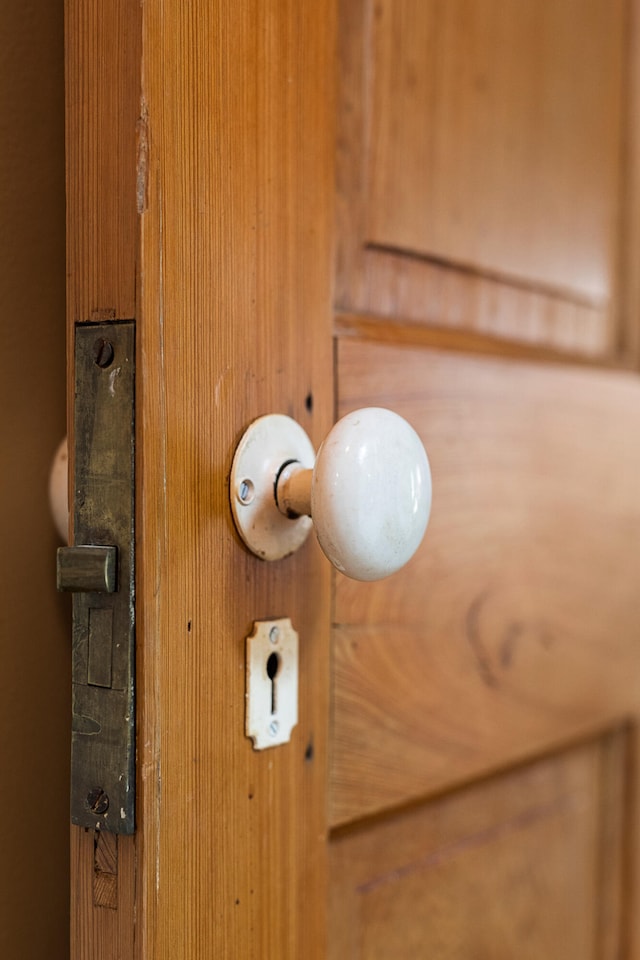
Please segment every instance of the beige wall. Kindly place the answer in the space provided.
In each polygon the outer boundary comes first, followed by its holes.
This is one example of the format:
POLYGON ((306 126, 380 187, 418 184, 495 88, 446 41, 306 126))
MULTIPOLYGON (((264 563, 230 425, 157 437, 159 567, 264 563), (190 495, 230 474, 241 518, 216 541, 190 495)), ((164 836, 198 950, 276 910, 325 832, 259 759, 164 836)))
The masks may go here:
POLYGON ((54 589, 56 540, 46 506, 47 474, 52 454, 65 429, 64 394, 64 315, 63 0, 22 0, 0 4, 0 237, 0 817, 0 957, 10 960, 55 960, 68 957, 68 754, 70 695, 68 598, 58 596, 54 589))

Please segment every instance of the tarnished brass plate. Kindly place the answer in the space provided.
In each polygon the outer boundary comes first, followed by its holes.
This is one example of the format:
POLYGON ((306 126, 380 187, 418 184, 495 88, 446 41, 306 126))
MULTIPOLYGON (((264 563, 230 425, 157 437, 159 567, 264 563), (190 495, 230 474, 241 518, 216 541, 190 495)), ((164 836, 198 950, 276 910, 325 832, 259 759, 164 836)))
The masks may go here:
POLYGON ((135 345, 133 321, 77 325, 75 330, 74 491, 74 546, 63 558, 62 587, 74 590, 73 602, 73 715, 71 773, 71 820, 77 825, 131 835, 135 825, 134 580, 134 419, 135 345), (84 550, 80 547, 111 548, 104 550, 84 550))

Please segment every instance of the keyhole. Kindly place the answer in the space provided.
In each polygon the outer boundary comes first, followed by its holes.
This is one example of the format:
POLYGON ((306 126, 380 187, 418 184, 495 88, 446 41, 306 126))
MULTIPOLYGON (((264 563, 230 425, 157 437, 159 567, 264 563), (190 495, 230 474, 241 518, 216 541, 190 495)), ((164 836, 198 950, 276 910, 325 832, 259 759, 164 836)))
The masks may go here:
POLYGON ((275 681, 280 669, 280 657, 276 652, 270 654, 267 661, 266 668, 267 675, 270 680, 272 685, 271 704, 271 713, 273 716, 276 712, 276 685, 275 681))

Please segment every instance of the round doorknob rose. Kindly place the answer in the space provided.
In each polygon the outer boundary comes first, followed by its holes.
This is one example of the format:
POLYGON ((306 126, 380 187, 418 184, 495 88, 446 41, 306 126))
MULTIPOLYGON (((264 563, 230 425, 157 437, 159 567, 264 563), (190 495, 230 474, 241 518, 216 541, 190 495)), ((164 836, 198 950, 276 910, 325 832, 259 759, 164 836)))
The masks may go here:
POLYGON ((417 433, 404 418, 384 408, 364 408, 344 416, 330 431, 316 455, 306 432, 292 419, 281 414, 262 417, 252 423, 241 440, 234 457, 231 476, 231 501, 235 523, 242 540, 254 554, 266 560, 278 560, 300 548, 313 525, 321 547, 335 568, 354 580, 369 581, 385 578, 403 567, 419 547, 427 526, 431 505, 431 475, 427 454, 417 433))

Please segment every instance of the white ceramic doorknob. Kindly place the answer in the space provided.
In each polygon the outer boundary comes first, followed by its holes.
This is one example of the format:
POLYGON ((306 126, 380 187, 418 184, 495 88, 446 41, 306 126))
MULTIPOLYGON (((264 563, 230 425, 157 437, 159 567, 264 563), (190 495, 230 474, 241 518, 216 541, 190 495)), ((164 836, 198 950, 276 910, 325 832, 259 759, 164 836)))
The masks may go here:
POLYGON ((277 560, 299 549, 313 525, 322 550, 336 568, 354 580, 379 580, 397 571, 413 556, 423 537, 428 522, 431 503, 431 476, 427 455, 417 433, 401 416, 383 408, 365 408, 348 414, 333 427, 316 454, 306 433, 293 419, 278 414, 259 418, 247 429, 235 453, 231 476, 231 500, 235 523, 244 542, 255 555, 267 560, 277 560))

